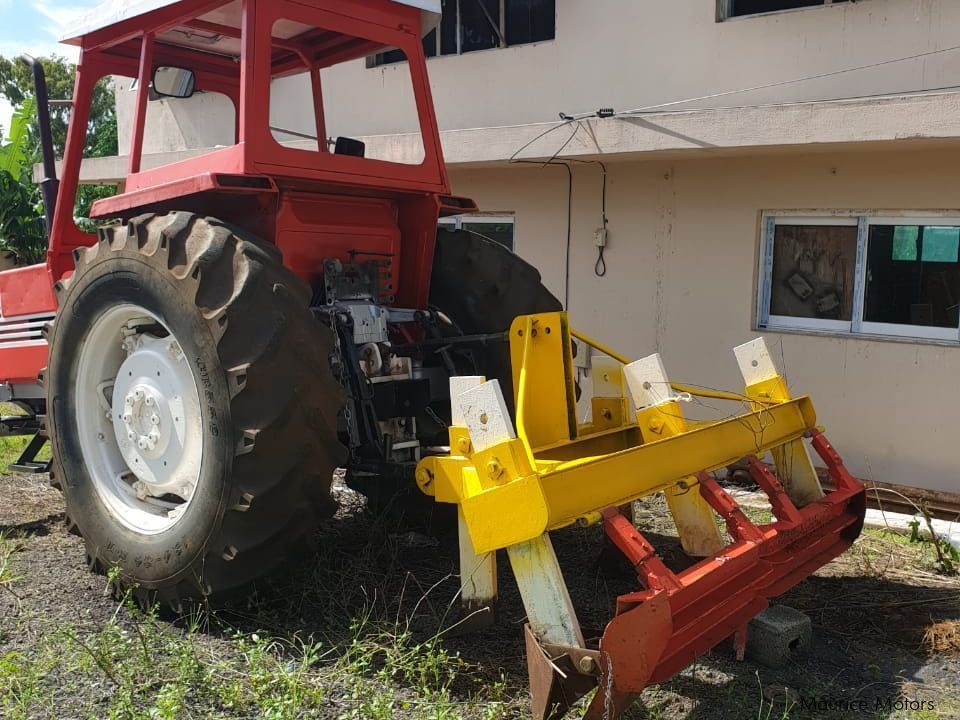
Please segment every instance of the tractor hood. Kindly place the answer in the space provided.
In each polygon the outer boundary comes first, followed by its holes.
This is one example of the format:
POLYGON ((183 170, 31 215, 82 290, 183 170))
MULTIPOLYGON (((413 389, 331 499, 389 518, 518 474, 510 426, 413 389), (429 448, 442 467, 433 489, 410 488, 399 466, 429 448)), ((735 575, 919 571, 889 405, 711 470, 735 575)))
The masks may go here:
MULTIPOLYGON (((72 45, 80 45, 83 37, 91 33, 130 19, 176 4, 183 0, 108 0, 96 8, 80 16, 73 24, 71 31, 61 38, 61 42, 72 45)), ((432 30, 439 22, 441 15, 441 0, 391 0, 398 4, 419 8, 422 12, 422 31, 424 35, 432 30)), ((222 22, 229 24, 229 17, 236 16, 234 27, 239 27, 241 2, 236 0, 211 12, 222 22)))

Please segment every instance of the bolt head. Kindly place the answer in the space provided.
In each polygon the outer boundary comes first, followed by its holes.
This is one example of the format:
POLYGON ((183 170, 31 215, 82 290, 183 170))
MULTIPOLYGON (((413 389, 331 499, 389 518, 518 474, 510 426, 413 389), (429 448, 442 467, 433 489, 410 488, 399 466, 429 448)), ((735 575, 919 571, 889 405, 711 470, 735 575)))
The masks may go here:
POLYGON ((142 450, 146 450, 148 447, 148 439, 145 437, 141 437, 138 441, 138 447, 142 450))
POLYGON ((593 672, 595 668, 596 664, 593 658, 589 656, 584 656, 579 659, 578 665, 579 669, 583 672, 589 674, 593 672))
POLYGON ((432 479, 429 472, 426 468, 418 468, 416 472, 416 480, 418 484, 422 489, 430 485, 432 479))
POLYGON ((147 396, 145 400, 145 404, 148 406, 153 406, 155 403, 154 398, 151 396, 147 396))
POLYGON ((132 396, 133 395, 128 394, 125 398, 125 405, 127 406, 131 406, 134 404, 134 400, 132 396))
POLYGON ((158 414, 155 413, 151 415, 150 420, 152 425, 156 426, 160 424, 160 418, 158 414))
POLYGON ((469 454, 471 444, 469 439, 463 437, 458 440, 457 448, 461 455, 465 455, 469 454))
POLYGON ((143 390, 139 389, 138 389, 134 392, 134 396, 135 400, 141 400, 144 398, 144 394, 143 390))
POLYGON ((122 415, 124 423, 130 423, 133 421, 133 417, 132 413, 128 412, 127 412, 122 415))
POLYGON ((128 440, 133 441, 137 439, 137 437, 136 433, 132 430, 128 431, 127 436, 128 440))
POLYGON ((500 462, 495 458, 487 463, 487 471, 490 478, 494 480, 498 478, 504 473, 504 469, 500 462))

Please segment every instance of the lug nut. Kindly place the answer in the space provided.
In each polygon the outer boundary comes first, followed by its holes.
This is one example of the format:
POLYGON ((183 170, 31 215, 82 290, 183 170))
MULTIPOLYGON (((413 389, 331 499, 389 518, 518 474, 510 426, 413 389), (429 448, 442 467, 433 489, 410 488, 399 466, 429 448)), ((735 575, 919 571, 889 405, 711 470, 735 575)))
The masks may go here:
POLYGON ((155 413, 155 414, 151 415, 150 420, 152 425, 156 426, 160 424, 160 419, 159 415, 155 413))
POLYGON ((128 412, 126 412, 123 416, 123 421, 126 423, 130 423, 133 421, 133 417, 132 413, 128 412))
POLYGON ((133 441, 137 439, 137 437, 136 433, 132 430, 129 430, 127 434, 128 440, 133 441))
POLYGON ((144 398, 144 394, 143 390, 139 389, 138 389, 134 392, 134 396, 135 400, 141 400, 144 398))
POLYGON ((145 402, 146 406, 153 406, 155 401, 154 400, 152 396, 147 396, 145 402))

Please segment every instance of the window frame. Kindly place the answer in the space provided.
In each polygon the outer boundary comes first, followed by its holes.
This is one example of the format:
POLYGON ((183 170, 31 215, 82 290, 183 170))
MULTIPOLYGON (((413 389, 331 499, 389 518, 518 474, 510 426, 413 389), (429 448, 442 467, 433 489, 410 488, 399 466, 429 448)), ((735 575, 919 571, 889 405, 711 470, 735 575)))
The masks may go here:
POLYGON ((717 12, 716 16, 717 22, 763 17, 774 14, 789 13, 813 10, 834 5, 846 5, 853 4, 848 0, 821 0, 820 4, 803 7, 763 11, 755 13, 740 15, 733 15, 732 13, 734 0, 717 0, 717 12))
POLYGON ((516 215, 508 213, 472 214, 466 214, 443 217, 438 220, 438 227, 444 227, 462 231, 464 223, 471 224, 508 224, 512 226, 513 230, 513 235, 510 250, 516 253, 517 241, 517 231, 516 215))
POLYGON ((755 330, 761 331, 795 331, 837 336, 877 339, 895 339, 956 345, 960 345, 960 321, 957 328, 871 322, 864 320, 867 270, 867 253, 871 226, 892 225, 950 226, 960 228, 960 211, 911 211, 874 213, 863 211, 835 212, 799 211, 764 211, 761 215, 761 223, 755 330), (851 320, 845 321, 771 315, 773 264, 776 225, 802 225, 857 226, 857 240, 851 320))
MULTIPOLYGON (((464 52, 463 47, 463 34, 461 20, 461 3, 465 0, 456 0, 456 51, 447 53, 442 53, 440 25, 433 30, 435 46, 433 54, 425 54, 427 60, 444 57, 453 57, 480 52, 485 52, 513 47, 529 46, 556 40, 557 21, 557 13, 556 6, 554 6, 554 38, 517 43, 508 43, 506 0, 499 0, 499 22, 496 28, 499 44, 494 47, 464 52)), ((400 64, 406 60, 383 61, 382 58, 388 53, 384 52, 367 58, 367 68, 371 69, 400 64)), ((728 0, 720 0, 721 3, 728 0)))

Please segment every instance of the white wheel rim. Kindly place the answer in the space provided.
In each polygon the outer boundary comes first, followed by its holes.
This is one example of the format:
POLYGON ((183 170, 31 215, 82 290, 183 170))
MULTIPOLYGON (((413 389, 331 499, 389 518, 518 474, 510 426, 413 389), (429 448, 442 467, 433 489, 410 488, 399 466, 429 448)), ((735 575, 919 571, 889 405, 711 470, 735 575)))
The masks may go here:
POLYGON ((177 339, 153 313, 131 303, 110 308, 93 323, 80 350, 75 392, 79 440, 85 466, 98 495, 113 515, 125 526, 140 534, 153 535, 165 532, 181 520, 197 493, 203 450, 201 408, 197 382, 177 339))

